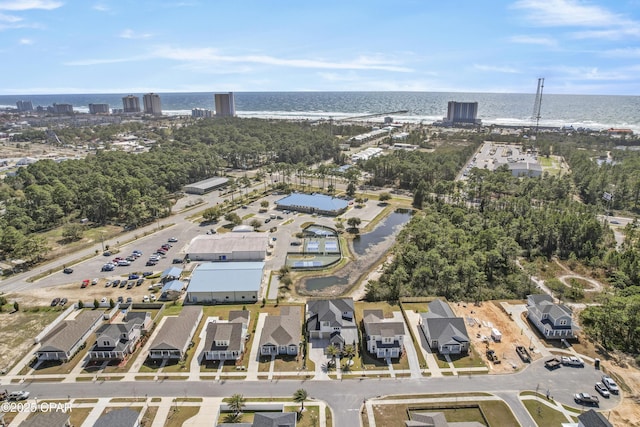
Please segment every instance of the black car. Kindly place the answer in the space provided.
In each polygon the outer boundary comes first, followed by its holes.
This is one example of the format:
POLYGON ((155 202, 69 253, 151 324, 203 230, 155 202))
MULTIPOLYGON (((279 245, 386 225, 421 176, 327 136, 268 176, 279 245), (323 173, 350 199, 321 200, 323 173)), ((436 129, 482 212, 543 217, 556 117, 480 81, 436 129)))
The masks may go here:
POLYGON ((154 266, 158 263, 156 261, 148 260, 145 265, 146 266, 154 266))
POLYGON ((129 281, 127 285, 127 289, 132 289, 135 285, 135 281, 129 281))
POLYGON ((112 284, 113 287, 117 287, 120 283, 121 282, 120 279, 117 279, 113 281, 112 284))
POLYGON ((119 286, 121 288, 125 288, 123 287, 127 286, 127 280, 122 280, 119 286))
POLYGON ((118 304, 119 303, 123 303, 124 301, 124 300, 123 296, 119 296, 117 299, 118 304))
POLYGON ((68 267, 66 269, 65 267, 63 271, 65 274, 69 274, 73 273, 73 269, 68 267))
POLYGON ((51 307, 53 307, 57 306, 60 302, 60 298, 54 298, 51 303, 51 307))
POLYGON ((266 224, 270 222, 271 220, 272 219, 268 218, 266 219, 265 219, 264 223, 266 224))
POLYGON ((144 281, 144 278, 139 278, 136 282, 136 286, 141 286, 144 281))
POLYGON ((143 277, 147 277, 153 275, 153 272, 147 271, 148 272, 143 272, 142 275, 143 277))
POLYGON ((173 264, 182 264, 183 260, 182 258, 174 258, 172 261, 173 264))

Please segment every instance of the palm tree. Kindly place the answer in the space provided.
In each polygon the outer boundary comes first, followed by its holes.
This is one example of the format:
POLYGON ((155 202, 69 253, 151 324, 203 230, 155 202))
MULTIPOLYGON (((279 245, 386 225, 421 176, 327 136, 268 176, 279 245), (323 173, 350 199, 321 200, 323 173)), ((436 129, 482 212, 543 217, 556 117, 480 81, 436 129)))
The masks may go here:
POLYGON ((340 355, 341 351, 340 348, 333 344, 330 344, 326 349, 326 354, 331 357, 332 363, 335 367, 335 360, 338 355, 340 355))
POLYGON ((240 423, 240 422, 242 418, 242 414, 238 413, 227 413, 223 419, 224 423, 228 423, 231 424, 236 423, 240 423))
POLYGON ((240 415, 245 405, 246 399, 240 394, 235 394, 230 397, 228 404, 229 409, 236 415, 240 415))
POLYGON ((351 344, 352 345, 346 345, 343 350, 342 354, 343 356, 348 358, 349 362, 354 358, 357 352, 355 345, 351 344))
POLYGON ((293 398, 294 402, 302 404, 301 405, 300 413, 304 411, 304 401, 308 398, 308 394, 306 390, 304 389, 297 389, 293 395, 293 398))

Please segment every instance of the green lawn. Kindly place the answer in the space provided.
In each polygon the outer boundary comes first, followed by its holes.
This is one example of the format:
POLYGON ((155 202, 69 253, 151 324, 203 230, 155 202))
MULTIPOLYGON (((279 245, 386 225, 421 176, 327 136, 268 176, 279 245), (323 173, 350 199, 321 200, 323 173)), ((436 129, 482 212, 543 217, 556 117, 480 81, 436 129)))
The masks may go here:
POLYGON ((194 416, 199 412, 199 406, 185 406, 176 405, 170 410, 165 423, 163 427, 182 427, 185 421, 194 416))
POLYGON ((534 400, 523 400, 522 402, 535 422, 540 426, 551 427, 556 427, 568 422, 568 421, 562 412, 556 410, 534 400))

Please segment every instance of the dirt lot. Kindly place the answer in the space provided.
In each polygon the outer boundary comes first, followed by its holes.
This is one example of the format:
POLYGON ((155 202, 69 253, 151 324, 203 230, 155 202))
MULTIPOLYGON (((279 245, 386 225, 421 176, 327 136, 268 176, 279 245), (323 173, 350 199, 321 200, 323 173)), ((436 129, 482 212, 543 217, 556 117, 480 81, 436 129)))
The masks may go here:
MULTIPOLYGON (((514 350, 517 345, 528 347, 529 343, 518 327, 501 308, 498 302, 485 302, 480 306, 476 306, 472 303, 450 304, 457 315, 466 319, 469 335, 473 345, 484 360, 486 360, 486 351, 487 347, 495 351, 501 361, 498 365, 487 362, 491 373, 507 373, 523 367, 523 363, 514 350), (497 328, 502 334, 502 342, 494 342, 491 338, 491 328, 497 328), (469 319, 474 319, 472 327, 469 319)), ((541 356, 535 354, 531 354, 533 360, 541 356)))

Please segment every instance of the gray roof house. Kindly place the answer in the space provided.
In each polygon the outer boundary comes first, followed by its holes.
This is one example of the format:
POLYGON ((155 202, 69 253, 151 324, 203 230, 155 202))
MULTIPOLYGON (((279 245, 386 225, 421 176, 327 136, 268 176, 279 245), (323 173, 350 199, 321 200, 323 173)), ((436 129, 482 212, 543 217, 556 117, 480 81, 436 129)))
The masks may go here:
POLYGON ((443 412, 411 412, 411 420, 405 422, 405 427, 483 427, 483 424, 476 422, 447 422, 443 412))
POLYGON ((260 355, 297 355, 300 342, 302 316, 300 307, 294 306, 282 306, 280 310, 280 315, 276 316, 268 315, 265 320, 260 339, 260 355))
POLYGON ((76 315, 73 319, 63 321, 57 326, 43 339, 41 347, 37 350, 35 354, 40 361, 49 360, 54 360, 66 362, 72 358, 103 319, 103 312, 99 310, 83 310, 76 315))
POLYGON ((354 303, 352 298, 343 298, 345 299, 321 300, 311 300, 307 302, 306 330, 310 339, 329 339, 330 343, 335 345, 343 350, 345 344, 359 344, 358 331, 355 316, 354 303))
POLYGON ((613 427, 613 424, 610 423, 605 416, 598 412, 593 409, 589 409, 588 411, 584 412, 578 416, 578 427, 613 427))
POLYGON ((127 408, 122 409, 114 409, 100 416, 94 424, 93 427, 138 427, 140 424, 141 413, 127 408))
POLYGON ((246 310, 236 310, 229 312, 229 321, 217 321, 208 323, 206 330, 206 335, 202 360, 210 361, 213 360, 237 360, 241 357, 245 350, 245 339, 248 327, 250 312, 246 310))
POLYGON ((70 427, 70 411, 66 412, 53 410, 49 412, 38 412, 30 416, 19 424, 18 427, 70 427))
POLYGON ((258 412, 254 414, 253 423, 225 423, 217 424, 218 427, 296 427, 297 417, 296 412, 258 412))
POLYGON ((426 340, 429 346, 432 350, 436 350, 441 354, 463 354, 468 352, 470 342, 464 319, 455 315, 447 303, 439 299, 436 299, 428 304, 429 311, 421 315, 421 329, 426 340))
POLYGON ((187 350, 190 347, 192 338, 198 326, 203 314, 201 306, 184 306, 179 316, 166 318, 164 323, 158 331, 149 348, 149 357, 153 359, 180 359, 184 358, 187 350))
POLYGON ((367 349, 370 353, 381 359, 385 359, 388 357, 395 358, 399 358, 403 352, 404 346, 403 342, 405 333, 404 323, 384 318, 383 310, 364 310, 363 315, 363 323, 366 337, 367 349))
POLYGON ((527 295, 527 301, 528 319, 542 334, 547 339, 570 339, 576 337, 577 328, 572 321, 572 312, 568 307, 562 304, 556 304, 551 296, 543 294, 541 295, 527 295))
POLYGON ((125 323, 114 323, 101 326, 96 332, 96 342, 90 350, 88 356, 90 360, 122 360, 129 355, 133 353, 144 329, 150 325, 151 319, 151 313, 129 312, 125 317, 125 323))

